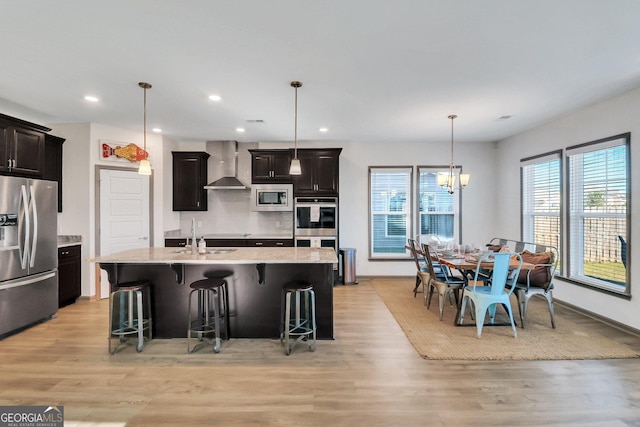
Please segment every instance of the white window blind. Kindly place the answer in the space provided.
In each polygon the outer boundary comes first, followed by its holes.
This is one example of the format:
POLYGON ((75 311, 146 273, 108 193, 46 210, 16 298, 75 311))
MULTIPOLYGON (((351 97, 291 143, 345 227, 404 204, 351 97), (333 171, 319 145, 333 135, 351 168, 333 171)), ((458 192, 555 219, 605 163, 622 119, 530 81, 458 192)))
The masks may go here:
POLYGON ((625 293, 629 292, 626 264, 629 248, 624 253, 622 241, 626 241, 629 224, 628 200, 629 194, 629 133, 591 143, 569 148, 566 150, 569 170, 569 277, 595 286, 625 293))
POLYGON ((522 239, 525 241, 554 246, 560 250, 561 237, 560 232, 561 223, 560 219, 561 211, 561 163, 560 152, 549 154, 521 161, 522 187, 521 199, 522 203, 522 239))
POLYGON ((370 258, 408 258, 408 253, 405 247, 408 239, 411 235, 411 229, 412 219, 411 215, 412 205, 411 197, 412 193, 412 167, 369 167, 370 208, 369 253, 370 258))
MULTIPOLYGON (((437 176, 439 172, 449 172, 441 168, 427 167, 418 167, 418 201, 417 205, 418 217, 418 233, 420 237, 420 241, 424 243, 435 240, 443 243, 447 242, 456 243, 460 241, 459 223, 460 201, 463 192, 458 190, 451 194, 437 184, 437 176)), ((456 170, 456 175, 460 172, 456 170)))

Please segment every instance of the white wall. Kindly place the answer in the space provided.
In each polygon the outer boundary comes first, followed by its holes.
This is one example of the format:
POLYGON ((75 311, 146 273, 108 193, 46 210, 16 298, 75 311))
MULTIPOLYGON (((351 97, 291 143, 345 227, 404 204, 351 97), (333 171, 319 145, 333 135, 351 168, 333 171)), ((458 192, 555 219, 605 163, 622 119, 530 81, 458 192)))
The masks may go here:
POLYGON ((157 174, 154 178, 154 186, 158 186, 160 191, 162 191, 163 202, 162 209, 162 219, 156 217, 156 213, 154 213, 155 232, 162 232, 162 236, 158 236, 158 233, 154 233, 154 246, 164 246, 164 231, 178 229, 180 228, 180 212, 173 212, 172 199, 173 201, 172 186, 172 151, 179 151, 178 143, 163 136, 161 149, 162 151, 162 163, 161 167, 156 167, 154 171, 159 173, 162 169, 163 175, 163 179, 159 181, 157 174))
MULTIPOLYGON (((100 139, 144 145, 142 132, 111 127, 106 125, 86 124, 48 124, 52 129, 52 134, 66 139, 63 146, 63 212, 58 214, 58 233, 62 235, 82 235, 82 295, 92 297, 96 295, 95 265, 86 261, 97 254, 95 198, 96 188, 95 165, 104 165, 137 168, 137 164, 129 163, 116 163, 101 159, 100 139)), ((168 140, 164 146, 160 135, 147 134, 147 145, 153 170, 152 180, 153 184, 153 244, 163 246, 164 242, 164 223, 166 214, 168 222, 175 221, 171 209, 171 193, 167 201, 165 187, 165 171, 171 171, 171 164, 167 167, 164 160, 165 150, 169 150, 174 143, 168 140)), ((167 179, 171 180, 171 173, 167 179)))
MULTIPOLYGON (((640 133, 640 122, 637 115, 640 110, 640 88, 582 110, 571 115, 557 119, 544 125, 500 142, 498 163, 501 167, 495 169, 498 175, 497 190, 500 199, 505 199, 519 206, 520 189, 519 172, 519 159, 631 131, 631 201, 640 199, 640 175, 634 168, 640 156, 640 147, 635 139, 640 133)), ((581 287, 562 280, 557 280, 554 295, 557 299, 566 301, 577 306, 640 330, 640 318, 637 314, 640 310, 640 299, 634 298, 628 300, 581 287)), ((501 209, 496 212, 501 233, 506 237, 520 236, 520 217, 501 209)), ((640 207, 638 203, 630 203, 632 220, 631 233, 628 239, 629 245, 632 250, 636 242, 640 242, 640 226, 636 223, 640 217, 640 207)), ((639 292, 636 288, 640 274, 640 263, 631 263, 631 291, 633 295, 639 292)))
MULTIPOLYGON (((58 214, 58 235, 82 235, 81 257, 83 261, 92 256, 88 242, 93 233, 92 225, 94 220, 89 213, 88 201, 91 195, 92 189, 91 182, 88 177, 93 166, 88 162, 90 149, 88 142, 90 138, 90 124, 86 123, 79 124, 50 125, 52 134, 66 139, 63 145, 63 180, 62 199, 63 212, 58 214)), ((90 286, 89 277, 93 272, 92 266, 86 262, 82 262, 81 270, 82 295, 87 296, 92 295, 90 286)))
MULTIPOLYGON (((415 265, 412 260, 400 261, 368 261, 368 166, 447 166, 450 161, 450 140, 438 143, 405 143, 396 141, 383 144, 364 141, 351 141, 326 143, 318 142, 299 144, 304 148, 337 146, 343 148, 340 158, 340 207, 339 212, 340 234, 340 247, 356 248, 356 272, 358 276, 387 276, 394 275, 411 276, 415 275, 415 265)), ((456 145, 455 163, 462 165, 464 171, 471 174, 471 181, 468 187, 463 190, 462 215, 462 237, 464 242, 484 243, 493 236, 494 216, 493 210, 496 148, 494 143, 468 143, 456 145)), ((417 173, 414 169, 414 179, 417 173)))

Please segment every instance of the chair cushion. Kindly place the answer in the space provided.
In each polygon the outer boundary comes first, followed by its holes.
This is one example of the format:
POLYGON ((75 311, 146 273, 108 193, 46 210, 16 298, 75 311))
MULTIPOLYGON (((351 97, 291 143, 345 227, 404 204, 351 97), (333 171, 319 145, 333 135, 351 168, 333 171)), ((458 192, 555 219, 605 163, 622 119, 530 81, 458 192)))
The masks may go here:
MULTIPOLYGON (((549 271, 549 265, 537 265, 530 273, 526 270, 521 270, 518 277, 518 283, 527 284, 527 274, 529 274, 529 284, 536 287, 547 288, 550 282, 549 271)), ((553 256, 552 252, 547 252, 533 253, 526 250, 520 253, 523 262, 534 264, 551 264, 553 256)))

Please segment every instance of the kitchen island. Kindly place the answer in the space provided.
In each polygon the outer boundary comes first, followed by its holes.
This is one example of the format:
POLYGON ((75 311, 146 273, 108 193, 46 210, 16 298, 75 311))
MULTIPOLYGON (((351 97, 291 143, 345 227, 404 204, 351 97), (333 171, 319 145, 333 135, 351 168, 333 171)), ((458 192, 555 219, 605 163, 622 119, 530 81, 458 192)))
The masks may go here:
POLYGON ((145 279, 151 283, 153 334, 155 338, 186 338, 189 284, 215 272, 228 272, 233 275, 228 277, 231 338, 279 338, 281 289, 283 284, 291 280, 304 280, 313 284, 316 297, 316 311, 317 335, 319 339, 333 339, 333 287, 334 279, 333 264, 338 263, 334 249, 291 247, 209 248, 207 254, 195 255, 183 248, 156 248, 134 249, 92 259, 108 274, 110 285, 145 279))

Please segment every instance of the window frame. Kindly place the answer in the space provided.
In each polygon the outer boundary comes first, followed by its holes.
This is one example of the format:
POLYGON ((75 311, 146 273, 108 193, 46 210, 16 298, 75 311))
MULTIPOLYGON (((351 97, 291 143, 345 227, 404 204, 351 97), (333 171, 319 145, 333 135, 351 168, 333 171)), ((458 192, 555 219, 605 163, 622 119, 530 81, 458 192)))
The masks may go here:
MULTIPOLYGON (((449 165, 438 165, 434 166, 426 165, 418 165, 416 174, 415 209, 416 236, 422 237, 421 217, 420 204, 420 195, 421 175, 424 171, 435 173, 437 178, 437 173, 449 173, 449 165)), ((449 215, 453 214, 453 237, 451 243, 459 245, 462 241, 462 190, 458 187, 452 195, 454 202, 454 207, 453 211, 443 212, 434 212, 434 214, 441 215, 449 215)), ((454 165, 454 173, 457 177, 456 181, 459 183, 459 174, 463 173, 461 165, 454 165)), ((433 194, 437 197, 439 193, 435 192, 433 194)))
POLYGON ((627 263, 624 289, 620 290, 618 286, 609 284, 605 280, 594 278, 588 278, 583 275, 573 275, 573 264, 576 260, 576 254, 572 253, 572 246, 576 239, 583 241, 583 236, 577 238, 571 227, 575 226, 572 222, 576 217, 585 218, 591 215, 585 215, 583 211, 578 215, 572 213, 572 183, 571 156, 606 150, 616 147, 625 146, 625 165, 626 169, 625 180, 626 192, 625 196, 626 210, 624 218, 626 222, 626 235, 627 241, 631 233, 631 187, 632 183, 631 174, 632 169, 631 158, 630 132, 571 146, 566 148, 564 160, 566 172, 567 189, 566 194, 566 233, 567 237, 566 252, 566 268, 563 275, 572 283, 610 294, 627 298, 631 298, 631 248, 628 244, 626 257, 627 263))
MULTIPOLYGON (((557 238, 549 237, 547 242, 546 240, 539 243, 555 246, 561 259, 562 255, 564 232, 564 209, 563 162, 563 150, 560 149, 538 155, 528 157, 520 160, 520 209, 521 219, 520 223, 521 229, 520 231, 521 241, 536 242, 535 230, 531 234, 527 232, 526 225, 526 217, 534 218, 538 216, 557 217, 559 226, 557 238), (559 209, 557 215, 552 210, 544 212, 544 215, 535 215, 535 209, 529 211, 525 210, 527 202, 527 196, 531 196, 531 200, 535 200, 535 194, 526 194, 525 175, 525 168, 532 166, 550 162, 558 159, 559 164, 558 173, 558 197, 559 209)), ((562 263, 560 263, 559 268, 556 272, 557 276, 562 274, 562 263)), ((535 224, 535 220, 530 220, 528 223, 535 224)))
POLYGON ((373 199, 372 198, 372 177, 377 170, 379 173, 395 171, 405 171, 408 175, 406 196, 409 200, 405 203, 405 211, 395 211, 387 210, 385 214, 385 233, 388 233, 388 216, 396 214, 405 214, 407 218, 406 221, 407 232, 403 241, 402 245, 406 246, 408 238, 413 235, 414 219, 413 197, 414 191, 414 166, 368 166, 368 259, 374 261, 391 261, 408 260, 412 259, 410 253, 406 249, 402 252, 384 254, 374 252, 374 212, 372 208, 373 199))

